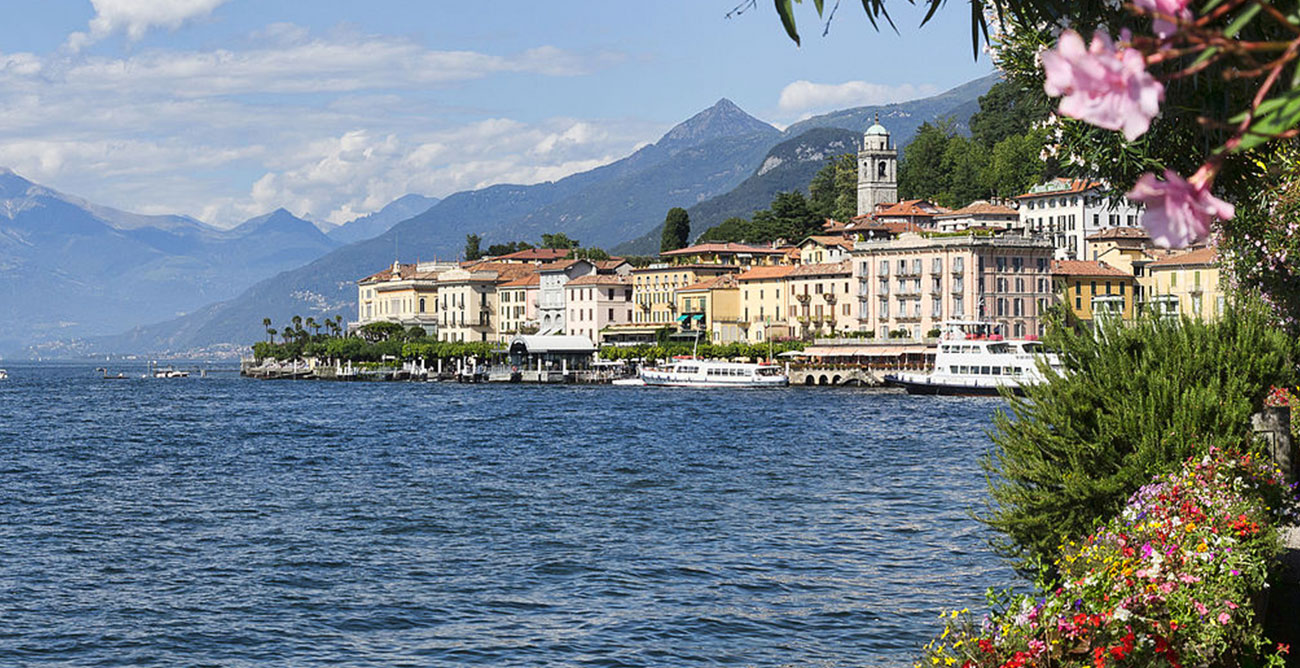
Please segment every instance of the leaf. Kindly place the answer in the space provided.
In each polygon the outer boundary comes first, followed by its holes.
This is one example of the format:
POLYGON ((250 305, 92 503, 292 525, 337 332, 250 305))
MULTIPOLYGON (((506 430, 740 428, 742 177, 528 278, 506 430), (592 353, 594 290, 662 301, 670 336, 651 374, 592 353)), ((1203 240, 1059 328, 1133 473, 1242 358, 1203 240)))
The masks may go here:
POLYGON ((800 39, 797 31, 793 14, 792 0, 774 0, 776 9, 780 17, 788 36, 795 42, 797 46, 801 46, 800 39))
POLYGON ((814 4, 819 17, 823 15, 824 0, 814 0, 814 4))
MULTIPOLYGON (((1300 123, 1300 90, 1294 89, 1276 98, 1269 100, 1265 104, 1277 102, 1269 107, 1269 111, 1259 117, 1242 138, 1236 152, 1246 151, 1265 143, 1300 123)), ((1261 105, 1262 110, 1266 105, 1261 105)))
POLYGON ((1243 28, 1262 10, 1262 4, 1251 4, 1227 26, 1224 31, 1225 37, 1232 38, 1243 28))

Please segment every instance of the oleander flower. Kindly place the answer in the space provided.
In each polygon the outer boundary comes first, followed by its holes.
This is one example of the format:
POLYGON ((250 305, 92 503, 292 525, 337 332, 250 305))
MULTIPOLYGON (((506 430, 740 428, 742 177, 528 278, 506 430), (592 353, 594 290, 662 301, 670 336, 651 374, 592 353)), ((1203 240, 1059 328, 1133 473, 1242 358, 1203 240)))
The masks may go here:
POLYGON ((1164 98, 1164 86, 1145 70, 1145 58, 1141 52, 1127 47, 1116 48, 1109 34, 1099 30, 1095 33, 1090 45, 1086 48, 1082 37, 1072 29, 1060 33, 1056 50, 1043 51, 1042 60, 1046 76, 1044 90, 1051 97, 1062 97, 1059 109, 1061 113, 1106 129, 1122 131, 1129 142, 1135 140, 1147 131, 1164 98))
POLYGON ((1153 32, 1159 37, 1163 39, 1173 34, 1177 29, 1177 25, 1164 17, 1169 17, 1188 22, 1192 17, 1192 12, 1188 8, 1189 0, 1134 0, 1135 6, 1153 14, 1153 32))
POLYGON ((1209 194, 1209 171, 1203 168, 1188 181, 1174 171, 1166 169, 1163 182, 1151 173, 1144 174, 1126 196, 1131 200, 1144 204, 1146 208, 1142 216, 1142 223, 1156 245, 1167 248, 1182 248, 1207 236, 1212 219, 1232 219, 1235 207, 1209 194))

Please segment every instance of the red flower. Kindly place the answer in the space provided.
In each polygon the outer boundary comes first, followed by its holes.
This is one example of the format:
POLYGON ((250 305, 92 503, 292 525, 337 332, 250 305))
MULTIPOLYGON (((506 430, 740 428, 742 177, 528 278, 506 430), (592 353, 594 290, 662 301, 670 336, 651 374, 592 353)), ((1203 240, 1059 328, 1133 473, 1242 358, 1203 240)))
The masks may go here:
POLYGON ((1104 668, 1105 664, 1105 652, 1102 647, 1094 648, 1094 664, 1095 668, 1104 668))

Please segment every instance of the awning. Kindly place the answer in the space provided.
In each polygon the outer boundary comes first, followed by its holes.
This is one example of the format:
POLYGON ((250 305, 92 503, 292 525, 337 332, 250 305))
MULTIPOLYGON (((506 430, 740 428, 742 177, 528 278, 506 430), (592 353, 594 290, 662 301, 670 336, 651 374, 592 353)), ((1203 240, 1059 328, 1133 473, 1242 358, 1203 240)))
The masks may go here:
POLYGON ((702 322, 704 319, 704 315, 702 314, 695 314, 694 318, 696 322, 702 322))
POLYGON ((691 317, 688 313, 687 315, 681 315, 676 318, 677 323, 681 323, 685 321, 691 317))

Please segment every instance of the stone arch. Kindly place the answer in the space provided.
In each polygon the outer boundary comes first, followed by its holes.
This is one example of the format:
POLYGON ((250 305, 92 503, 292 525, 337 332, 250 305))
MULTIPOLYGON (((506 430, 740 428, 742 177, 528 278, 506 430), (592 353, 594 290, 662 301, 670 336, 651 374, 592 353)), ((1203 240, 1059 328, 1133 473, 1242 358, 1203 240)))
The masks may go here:
POLYGON ((823 374, 819 377, 819 385, 824 385, 828 384, 828 379, 827 375, 823 374))
POLYGON ((883 179, 887 178, 887 162, 882 160, 878 164, 877 175, 879 179, 883 179))
POLYGON ((832 384, 838 386, 841 382, 841 376, 837 374, 832 377, 832 384))
POLYGON ((804 385, 809 386, 814 385, 815 377, 811 374, 807 374, 804 379, 804 385))

